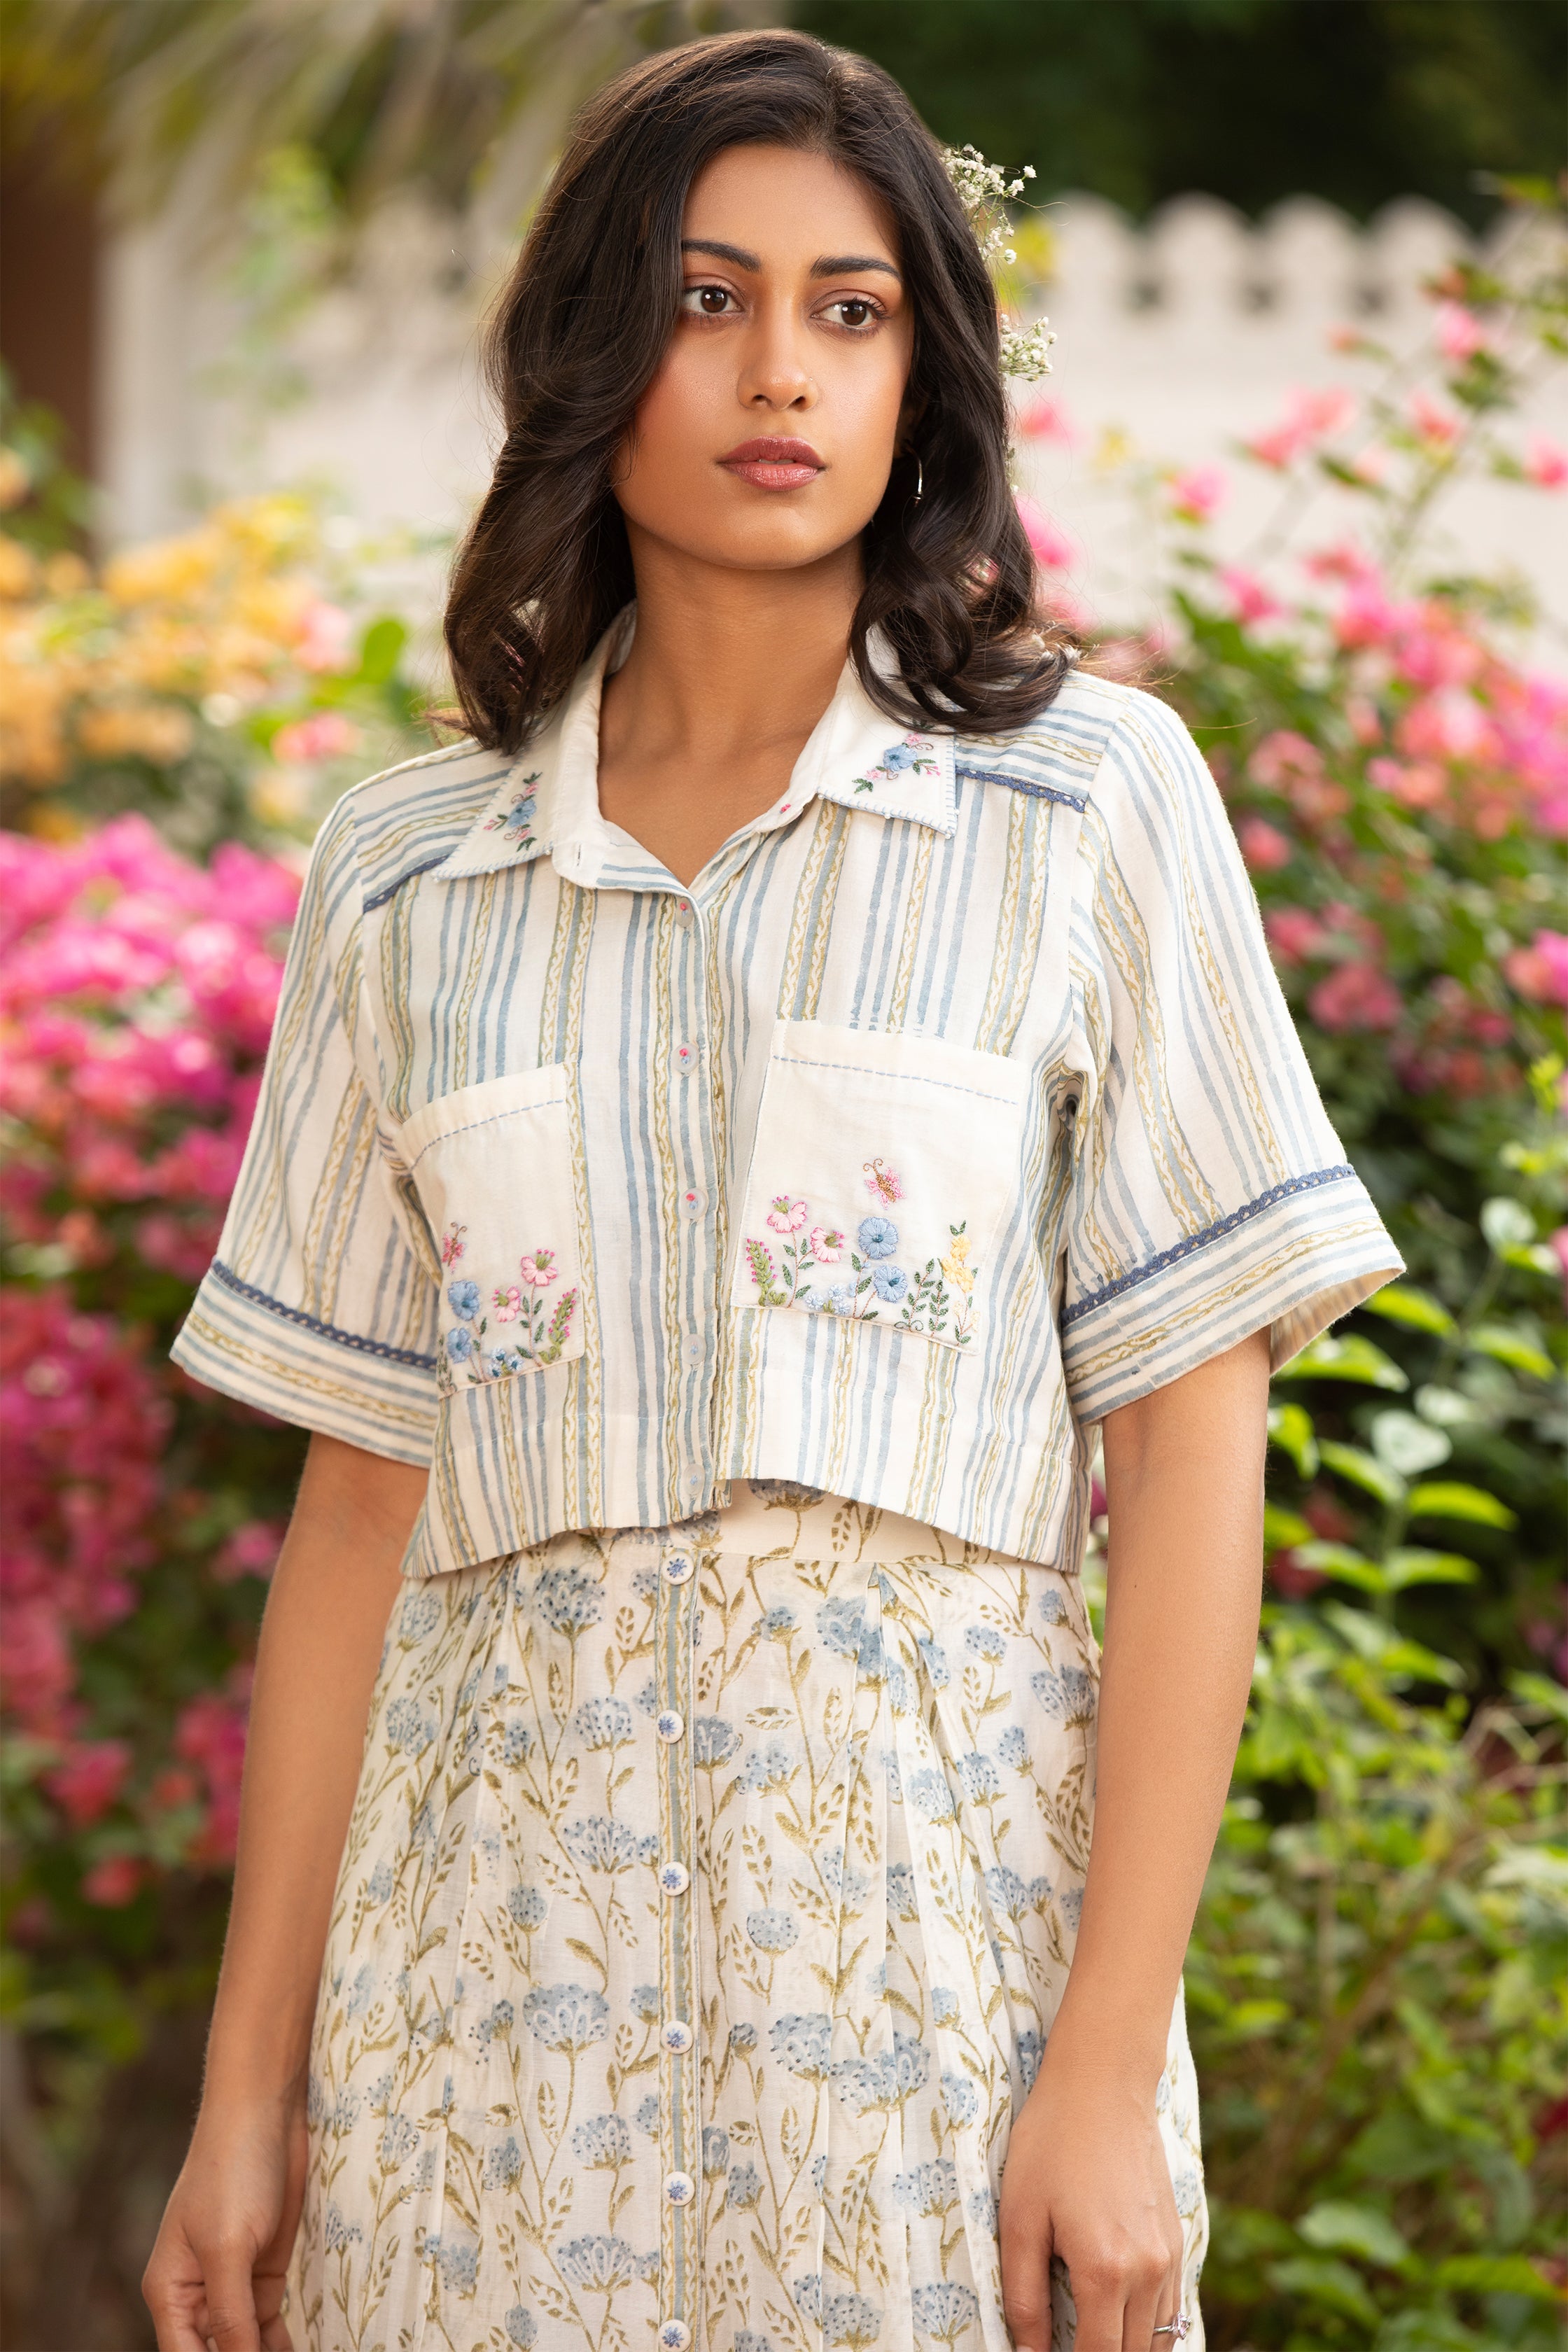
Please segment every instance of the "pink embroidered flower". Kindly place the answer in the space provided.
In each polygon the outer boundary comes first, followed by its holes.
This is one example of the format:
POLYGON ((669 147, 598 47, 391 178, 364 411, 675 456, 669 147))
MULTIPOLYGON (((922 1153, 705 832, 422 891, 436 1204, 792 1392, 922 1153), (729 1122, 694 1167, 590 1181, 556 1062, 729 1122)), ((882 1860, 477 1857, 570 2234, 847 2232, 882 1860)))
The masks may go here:
POLYGON ((522 1308, 521 1293, 518 1285, 494 1290, 492 1297, 494 1310, 498 1323, 508 1323, 519 1318, 522 1308))
POLYGON ((449 1267, 458 1262, 465 1254, 466 1244, 462 1238, 466 1231, 466 1224, 455 1222, 449 1227, 441 1244, 441 1260, 444 1267, 449 1267))
POLYGON ((766 1223, 775 1232, 781 1234, 795 1234, 805 1225, 808 1213, 808 1205, 805 1199, 792 1202, 786 1193, 774 1198, 766 1215, 766 1223))
POLYGON ((843 1254, 845 1234, 839 1230, 819 1225, 813 1229, 809 1237, 811 1255, 818 1265, 832 1265, 839 1262, 843 1254))
POLYGON ((865 1164, 866 1188, 875 1198, 889 1205, 902 1198, 904 1190, 901 1179, 896 1171, 887 1166, 879 1156, 865 1164))
POLYGON ((552 1250, 542 1248, 523 1255, 520 1262, 520 1271, 523 1283, 533 1288, 542 1288, 558 1280, 557 1253, 552 1250))

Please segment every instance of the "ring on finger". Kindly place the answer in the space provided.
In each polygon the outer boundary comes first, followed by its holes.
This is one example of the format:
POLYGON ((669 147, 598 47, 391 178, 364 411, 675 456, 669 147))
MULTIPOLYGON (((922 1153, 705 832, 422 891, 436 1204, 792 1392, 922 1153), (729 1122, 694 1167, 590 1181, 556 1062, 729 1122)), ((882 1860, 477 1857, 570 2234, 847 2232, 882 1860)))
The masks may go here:
POLYGON ((1191 2331, 1192 2320, 1187 2315, 1179 2311, 1173 2322, 1152 2328, 1152 2336, 1170 2336, 1179 2342, 1184 2340, 1191 2331))

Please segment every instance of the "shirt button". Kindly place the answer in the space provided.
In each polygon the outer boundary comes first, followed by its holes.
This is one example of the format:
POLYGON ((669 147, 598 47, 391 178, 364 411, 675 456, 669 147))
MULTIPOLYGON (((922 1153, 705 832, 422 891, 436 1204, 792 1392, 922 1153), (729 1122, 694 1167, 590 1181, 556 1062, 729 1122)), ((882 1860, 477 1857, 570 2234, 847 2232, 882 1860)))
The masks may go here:
POLYGON ((689 1580, 693 1570, 693 1561, 689 1555, 678 1553, 668 1558, 664 1564, 664 1574, 669 1582, 679 1585, 689 1580))
POLYGON ((681 1215, 689 1220, 695 1220, 702 1215, 706 1205, 706 1193, 700 1188, 693 1187, 683 1192, 679 1198, 679 1208, 681 1215))
POLYGON ((683 1042, 673 1047, 672 1063, 676 1075, 684 1076, 689 1074, 696 1068, 699 1057, 697 1047, 683 1042))
POLYGON ((665 2047, 676 2054, 685 2054, 690 2051, 694 2042, 693 2030, 688 2021, 674 2020, 666 2022, 662 2030, 662 2038, 665 2047))
POLYGON ((667 2199, 671 2205, 681 2207, 690 2203, 695 2194, 695 2181, 690 2174, 679 2171, 672 2171, 665 2177, 665 2192, 667 2199))
POLYGON ((673 1744, 680 1741, 684 1735, 685 1727, 684 1716, 678 1710, 672 1708, 661 1711, 656 1718, 656 1730, 660 1740, 667 1744, 673 1744))
POLYGON ((658 2341, 661 2352, 688 2352, 693 2341, 691 2329, 684 2321, 672 2317, 663 2322, 658 2329, 658 2341))
POLYGON ((682 898, 676 900, 674 909, 676 921, 683 928, 689 928, 693 920, 693 909, 690 902, 688 898, 682 898))
POLYGON ((689 1890, 690 1881, 688 1867, 672 1859, 661 1864, 658 1874, 658 1883, 662 1893, 667 1896, 675 1897, 682 1895, 689 1890))

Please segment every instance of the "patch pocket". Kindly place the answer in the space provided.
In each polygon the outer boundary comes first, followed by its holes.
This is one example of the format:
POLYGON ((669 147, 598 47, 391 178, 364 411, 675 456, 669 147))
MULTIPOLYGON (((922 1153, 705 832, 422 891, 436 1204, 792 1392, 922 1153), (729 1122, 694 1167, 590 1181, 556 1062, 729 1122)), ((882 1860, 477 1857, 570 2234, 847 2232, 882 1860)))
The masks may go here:
POLYGON ((568 1070, 555 1064, 463 1088, 417 1109, 398 1129, 398 1146, 440 1256, 443 1297, 438 1374, 444 1392, 504 1379, 572 1360, 584 1352, 584 1277, 577 1222, 568 1070))
POLYGON ((772 1045, 742 1213, 731 1294, 733 1305, 804 1310, 879 1323, 960 1349, 973 1344, 998 1227, 1018 1195, 1030 1075, 1011 1059, 910 1034, 865 1032, 809 1022, 780 1022, 772 1045))

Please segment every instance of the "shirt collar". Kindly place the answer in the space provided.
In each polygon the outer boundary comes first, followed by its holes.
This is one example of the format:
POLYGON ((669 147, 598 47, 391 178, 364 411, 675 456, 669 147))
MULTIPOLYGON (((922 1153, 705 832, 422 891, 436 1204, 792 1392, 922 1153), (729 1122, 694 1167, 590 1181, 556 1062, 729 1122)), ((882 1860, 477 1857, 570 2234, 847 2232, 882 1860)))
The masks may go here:
MULTIPOLYGON (((563 702, 513 761, 500 786, 452 854, 433 873, 437 881, 500 871, 548 854, 564 877, 586 887, 615 881, 633 885, 665 873, 655 858, 599 811, 597 787, 599 718, 604 679, 629 645, 636 606, 618 615, 576 677, 563 702)), ((873 704, 847 660, 832 700, 801 752, 780 800, 742 828, 742 835, 767 834, 791 824, 815 797, 834 802, 858 813, 918 824, 950 836, 956 829, 953 734, 946 730, 905 730, 873 704)), ((873 660, 890 667, 887 649, 873 639, 873 660)))

